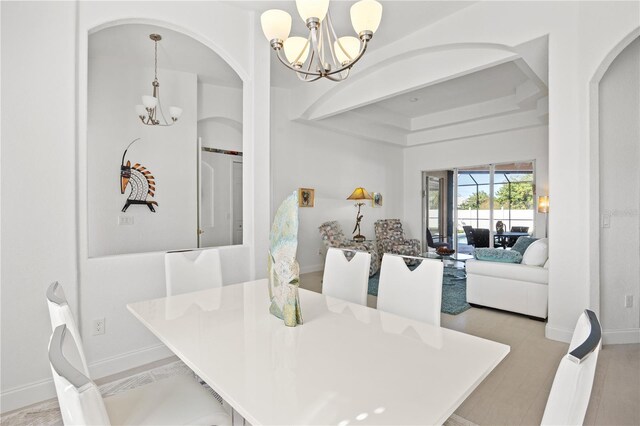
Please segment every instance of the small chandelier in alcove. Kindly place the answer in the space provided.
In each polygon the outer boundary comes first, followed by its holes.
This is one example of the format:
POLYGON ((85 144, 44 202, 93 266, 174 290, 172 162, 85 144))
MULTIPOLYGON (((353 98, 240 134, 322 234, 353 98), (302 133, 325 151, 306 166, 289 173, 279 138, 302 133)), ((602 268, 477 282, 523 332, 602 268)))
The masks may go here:
POLYGON ((144 125, 172 126, 182 114, 182 109, 175 106, 169 106, 170 122, 165 118, 160 100, 160 85, 158 79, 158 42, 163 38, 158 34, 150 34, 149 37, 155 44, 154 79, 152 83, 153 91, 151 96, 143 95, 142 100, 143 105, 136 105, 136 112, 144 125))

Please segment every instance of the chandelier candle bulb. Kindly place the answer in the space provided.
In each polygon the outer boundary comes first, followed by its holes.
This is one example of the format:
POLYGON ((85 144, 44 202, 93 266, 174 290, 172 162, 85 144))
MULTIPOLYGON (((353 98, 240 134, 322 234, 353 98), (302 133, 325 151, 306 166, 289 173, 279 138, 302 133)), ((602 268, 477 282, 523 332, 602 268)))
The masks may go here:
POLYGON ((147 112, 145 106, 143 105, 136 105, 135 108, 136 112, 139 117, 145 117, 147 116, 147 112))
POLYGON ((142 97, 142 101, 144 105, 147 109, 152 109, 156 107, 158 102, 156 97, 146 95, 142 97))
POLYGON ((296 5, 298 12, 305 23, 311 18, 317 18, 320 22, 324 19, 328 11, 329 0, 296 0, 296 5))
POLYGON ((349 36, 344 37, 340 37, 334 44, 334 50, 337 58, 339 62, 343 65, 351 61, 358 56, 360 49, 360 40, 355 37, 349 36))
POLYGON ((378 2, 374 0, 361 0, 353 5, 350 10, 351 19, 354 30, 358 35, 368 31, 375 33, 377 30, 381 21, 382 11, 382 5, 378 2))
POLYGON ((272 9, 264 12, 261 16, 261 23, 264 34, 268 41, 277 40, 282 42, 288 38, 291 28, 291 17, 287 12, 277 9, 272 9))
POLYGON ((307 39, 302 37, 293 36, 288 38, 284 43, 284 52, 287 59, 291 65, 296 66, 300 66, 307 60, 309 52, 309 44, 307 39))
POLYGON ((171 117, 175 122, 181 115, 183 110, 181 108, 173 106, 172 105, 169 109, 169 112, 171 117))

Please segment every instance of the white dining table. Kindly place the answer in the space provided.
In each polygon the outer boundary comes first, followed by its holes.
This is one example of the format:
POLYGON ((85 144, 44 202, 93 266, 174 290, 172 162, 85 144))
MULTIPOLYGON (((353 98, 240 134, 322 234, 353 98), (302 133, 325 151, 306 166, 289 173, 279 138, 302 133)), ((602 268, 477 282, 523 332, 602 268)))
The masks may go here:
POLYGON ((442 424, 509 352, 510 346, 413 320, 302 289, 300 295, 304 324, 291 328, 268 312, 269 301, 267 280, 258 280, 214 289, 128 304, 129 311, 244 418, 253 425, 287 425, 442 424))

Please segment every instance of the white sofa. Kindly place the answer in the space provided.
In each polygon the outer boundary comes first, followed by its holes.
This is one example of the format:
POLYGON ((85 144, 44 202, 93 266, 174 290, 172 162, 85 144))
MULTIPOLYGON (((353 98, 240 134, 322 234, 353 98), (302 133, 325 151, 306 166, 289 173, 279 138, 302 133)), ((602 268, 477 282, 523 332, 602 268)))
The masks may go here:
POLYGON ((543 266, 494 262, 471 259, 466 262, 467 284, 467 301, 471 304, 480 305, 515 312, 542 319, 547 319, 548 301, 548 259, 544 259, 543 266))

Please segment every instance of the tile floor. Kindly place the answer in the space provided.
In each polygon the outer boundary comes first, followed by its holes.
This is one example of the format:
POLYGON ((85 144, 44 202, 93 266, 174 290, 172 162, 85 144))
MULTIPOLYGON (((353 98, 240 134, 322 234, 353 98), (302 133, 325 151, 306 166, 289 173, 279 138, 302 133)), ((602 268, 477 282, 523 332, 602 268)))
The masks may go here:
MULTIPOLYGON (((472 308, 456 316, 442 314, 441 323, 444 327, 511 345, 511 353, 478 387, 457 410, 456 414, 478 425, 539 425, 559 361, 568 349, 569 345, 544 338, 545 323, 525 317, 496 310, 472 308)), ((601 350, 589 407, 585 419, 585 425, 640 425, 640 344, 630 345, 607 345, 601 350)), ((321 291, 322 271, 301 275, 301 286, 312 291, 321 291)), ((369 295, 367 305, 376 308, 377 298, 369 295)))

